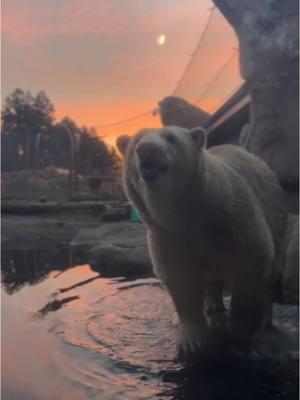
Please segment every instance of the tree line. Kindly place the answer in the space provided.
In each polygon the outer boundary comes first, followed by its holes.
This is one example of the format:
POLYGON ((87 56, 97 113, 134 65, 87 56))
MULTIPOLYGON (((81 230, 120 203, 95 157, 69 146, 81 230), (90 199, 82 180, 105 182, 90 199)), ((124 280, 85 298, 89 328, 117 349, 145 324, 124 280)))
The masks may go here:
POLYGON ((71 144, 70 137, 76 138, 77 168, 78 173, 85 175, 90 174, 112 175, 118 173, 120 168, 120 161, 115 149, 109 147, 97 133, 94 128, 80 127, 71 118, 67 117, 58 122, 55 121, 54 112, 54 106, 44 91, 40 91, 34 96, 30 92, 17 88, 6 98, 2 109, 1 118, 2 127, 1 132, 1 164, 3 172, 37 169, 53 166, 63 168, 69 168, 71 155, 70 148, 71 144))

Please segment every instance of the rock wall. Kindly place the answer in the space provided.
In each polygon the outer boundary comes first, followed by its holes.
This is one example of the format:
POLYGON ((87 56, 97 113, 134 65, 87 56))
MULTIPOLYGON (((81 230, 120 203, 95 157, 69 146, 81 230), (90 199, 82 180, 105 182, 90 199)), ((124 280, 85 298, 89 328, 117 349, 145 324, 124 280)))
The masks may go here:
POLYGON ((299 7, 298 0, 213 0, 216 5, 234 28, 238 37, 240 46, 240 62, 241 74, 248 84, 252 100, 251 104, 250 121, 246 139, 247 149, 265 160, 276 173, 283 184, 295 186, 299 185, 299 171, 298 167, 299 151, 299 80, 298 76, 299 66, 298 52, 299 34, 298 28, 299 20, 298 11, 299 7))
POLYGON ((299 219, 298 215, 290 214, 286 238, 283 270, 282 281, 283 297, 285 301, 290 302, 295 302, 295 304, 299 304, 299 219))

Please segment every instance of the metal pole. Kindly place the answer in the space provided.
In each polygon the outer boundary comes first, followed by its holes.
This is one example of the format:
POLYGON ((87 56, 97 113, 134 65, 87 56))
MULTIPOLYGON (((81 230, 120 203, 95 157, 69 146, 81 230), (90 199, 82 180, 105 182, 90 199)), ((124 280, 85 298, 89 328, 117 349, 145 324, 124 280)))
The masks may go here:
POLYGON ((35 152, 36 154, 35 166, 36 170, 39 168, 39 154, 41 139, 41 133, 39 133, 36 138, 35 152))
POLYGON ((80 141, 80 137, 78 134, 74 134, 75 145, 75 149, 74 166, 74 191, 77 192, 78 190, 78 158, 80 141))
POLYGON ((67 133, 69 138, 70 146, 70 151, 69 156, 70 154, 69 161, 69 173, 68 192, 68 197, 70 201, 71 199, 73 194, 74 188, 74 171, 75 151, 75 147, 76 147, 74 135, 73 133, 67 125, 63 123, 62 125, 67 133))

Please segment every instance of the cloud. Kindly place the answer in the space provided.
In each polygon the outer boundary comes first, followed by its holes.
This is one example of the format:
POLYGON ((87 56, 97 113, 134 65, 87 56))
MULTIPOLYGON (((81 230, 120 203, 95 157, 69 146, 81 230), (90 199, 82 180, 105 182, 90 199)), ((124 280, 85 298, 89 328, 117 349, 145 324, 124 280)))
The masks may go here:
POLYGON ((206 18, 207 10, 210 0, 199 2, 199 0, 191 0, 184 2, 177 0, 166 0, 162 2, 158 0, 45 0, 4 0, 2 7, 2 32, 7 39, 25 44, 31 44, 49 37, 95 35, 100 35, 111 38, 115 38, 129 31, 136 32, 155 32, 163 27, 167 30, 174 31, 174 25, 179 19, 186 22, 177 27, 185 31, 196 17, 195 12, 196 9, 200 27, 202 20, 206 18))
MULTIPOLYGON (((3 74, 5 78, 3 82, 3 97, 16 87, 27 89, 35 93, 43 88, 54 103, 59 118, 68 115, 78 122, 89 126, 100 125, 128 118, 154 107, 159 99, 172 93, 182 75, 197 44, 208 17, 211 0, 35 0, 2 0, 2 24, 3 74), (156 37, 160 34, 166 34, 166 45, 157 47, 156 37)), ((234 32, 228 28, 228 24, 219 14, 215 14, 199 53, 194 59, 187 73, 178 88, 177 94, 190 100, 197 99, 230 55, 236 43, 234 32)), ((201 103, 204 108, 212 108, 218 97, 223 97, 230 90, 224 85, 234 86, 238 71, 229 68, 208 92, 201 103)), ((105 135, 113 137, 120 133, 131 133, 144 126, 158 123, 151 115, 124 125, 105 128, 105 135)))
POLYGON ((45 0, 41 1, 37 0, 6 0, 2 6, 2 31, 5 37, 13 41, 20 41, 28 44, 49 37, 70 36, 80 36, 89 34, 98 35, 104 35, 110 37, 114 37, 119 35, 127 29, 130 21, 128 14, 122 12, 121 2, 106 0, 99 1, 99 0, 69 0, 53 1, 45 0))

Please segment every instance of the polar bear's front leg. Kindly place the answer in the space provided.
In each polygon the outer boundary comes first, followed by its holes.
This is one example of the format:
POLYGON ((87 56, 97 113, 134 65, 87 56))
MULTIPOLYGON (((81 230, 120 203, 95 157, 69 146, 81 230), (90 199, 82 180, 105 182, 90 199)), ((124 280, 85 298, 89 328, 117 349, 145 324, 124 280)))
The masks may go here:
MULTIPOLYGON (((171 296, 177 311, 179 319, 178 333, 177 338, 177 350, 179 358, 184 359, 190 359, 202 354, 207 347, 208 343, 208 325, 204 313, 204 298, 206 290, 206 281, 204 276, 202 280, 200 275, 199 275, 193 279, 188 279, 192 277, 183 276, 180 278, 178 274, 176 279, 167 280, 166 283, 167 289, 171 296)), ((184 266, 185 274, 189 271, 190 264, 184 266)))
POLYGON ((181 319, 180 324, 178 328, 177 341, 177 350, 178 358, 182 360, 187 360, 195 358, 201 356, 206 349, 208 330, 206 321, 204 317, 202 322, 198 321, 196 322, 189 320, 185 320, 181 319))
POLYGON ((148 238, 150 253, 156 274, 158 275, 165 285, 174 303, 179 319, 179 324, 177 346, 179 356, 183 358, 189 357, 200 352, 206 347, 208 336, 208 327, 206 319, 204 315, 204 302, 207 291, 207 278, 205 270, 202 269, 197 258, 193 256, 191 249, 181 241, 177 241, 172 237, 156 234, 150 234, 148 238))
POLYGON ((259 277, 247 276, 233 287, 230 311, 230 328, 233 340, 237 345, 245 343, 250 339, 253 334, 257 332, 262 325, 265 315, 267 286, 263 277, 259 277))

